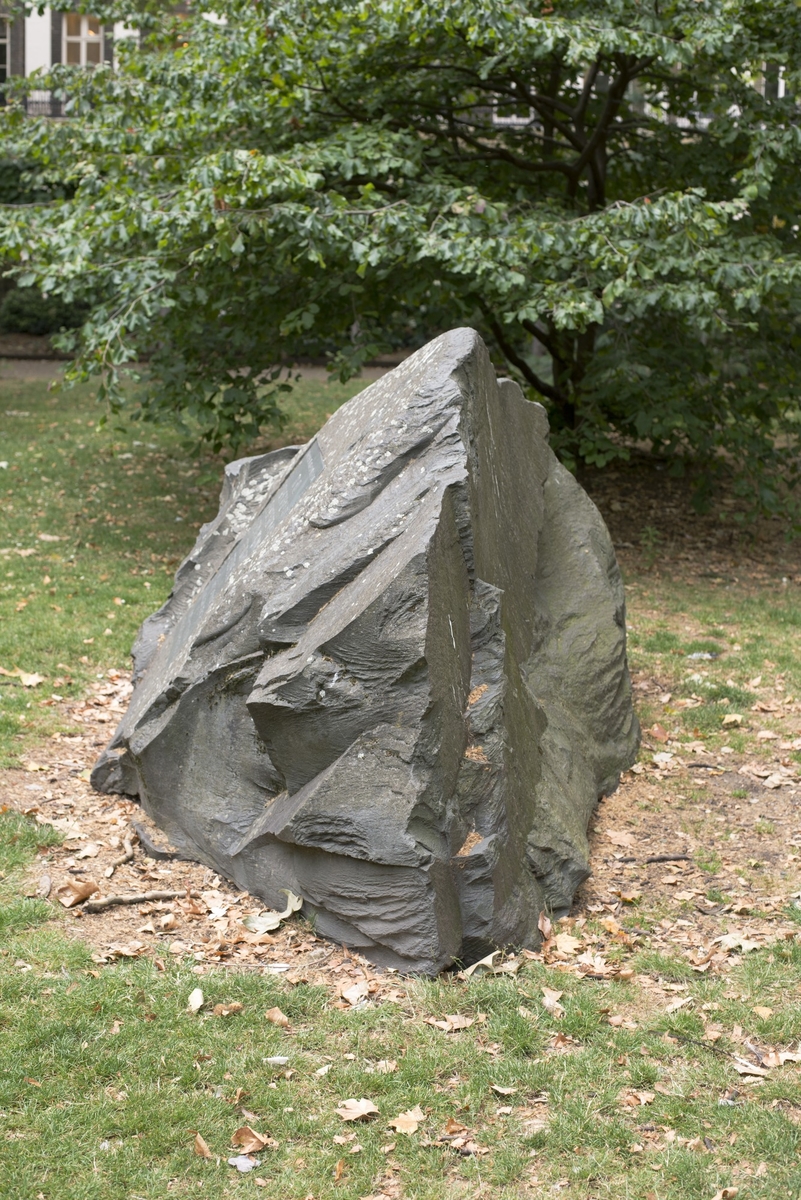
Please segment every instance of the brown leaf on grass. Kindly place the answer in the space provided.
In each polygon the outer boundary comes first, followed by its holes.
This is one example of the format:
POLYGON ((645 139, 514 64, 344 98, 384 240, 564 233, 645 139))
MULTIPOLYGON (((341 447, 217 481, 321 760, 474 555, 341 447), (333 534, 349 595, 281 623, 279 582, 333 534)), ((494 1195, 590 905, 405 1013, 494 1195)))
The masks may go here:
POLYGON ((361 1002, 369 993, 369 984, 367 980, 360 980, 348 987, 343 989, 340 994, 351 1006, 355 1006, 361 1002))
POLYGON ((390 1074, 396 1072, 398 1068, 397 1060, 379 1060, 375 1065, 375 1071, 380 1074, 390 1074))
POLYGON ((445 1020, 438 1020, 434 1018, 426 1018, 424 1023, 428 1024, 441 1030, 447 1033, 456 1032, 468 1028, 474 1024, 474 1018, 469 1018, 460 1014, 446 1015, 445 1020))
POLYGON ((634 838, 632 834, 625 832, 610 830, 606 830, 604 836, 614 845, 625 848, 631 848, 634 843, 634 838))
POLYGON ((240 1147, 243 1153, 250 1154, 257 1153, 268 1147, 275 1147, 278 1143, 267 1134, 261 1134, 246 1125, 236 1130, 231 1139, 232 1145, 240 1147))
POLYGON ((501 952, 496 950, 490 953, 489 955, 474 963, 463 971, 459 973, 459 978, 466 979, 471 977, 475 974, 479 976, 486 972, 494 973, 494 959, 501 952))
POLYGON ((194 1138, 194 1153, 198 1156, 210 1159, 213 1157, 211 1150, 205 1140, 200 1134, 196 1132, 194 1138))
POLYGON ((338 1183, 344 1174, 346 1167, 346 1163, 343 1157, 336 1162, 334 1169, 334 1182, 338 1183))
POLYGON ((628 1090, 621 1093, 618 1099, 619 1104, 625 1108, 637 1108, 652 1103, 655 1098, 655 1093, 648 1091, 640 1091, 628 1090))
POLYGON ((613 1027, 622 1028, 633 1030, 637 1029, 637 1024, 631 1020, 619 1014, 613 1014, 608 1017, 608 1024, 613 1027))
POLYGON ((410 1135, 416 1132, 421 1122, 425 1121, 425 1114, 418 1104, 412 1109, 400 1114, 388 1122, 388 1127, 395 1129, 396 1132, 410 1135))
POLYGON ((576 954, 583 944, 582 940, 568 933, 557 933, 554 940, 554 944, 558 952, 570 956, 576 954))
POLYGON ((751 1063, 748 1060, 737 1057, 733 1062, 734 1069, 740 1074, 747 1077, 769 1077, 769 1070, 751 1063))
POLYGON ((642 892, 635 889, 622 889, 615 892, 624 903, 632 904, 638 902, 642 897, 642 892))
POLYGON ((445 1127, 445 1135, 450 1136, 464 1132, 466 1132, 467 1127, 454 1119, 453 1117, 449 1117, 446 1122, 445 1127))
POLYGON ((713 944, 719 944, 724 951, 729 951, 739 949, 745 952, 756 950, 759 948, 759 943, 755 941, 747 939, 744 934, 734 931, 713 939, 713 944))
POLYGON ((543 1001, 543 1005, 547 1011, 557 1018, 561 1018, 565 1012, 565 1008, 558 1002, 564 993, 547 987, 542 987, 543 1001))
POLYGON ((212 1012, 214 1016, 227 1016, 236 1014, 243 1011, 243 1004, 239 1002, 232 1002, 227 1004, 219 1003, 214 1006, 212 1012))
POLYGON ((23 671, 16 667, 12 670, 8 670, 0 667, 0 675, 12 678, 18 678, 23 687, 28 688, 35 687, 44 682, 45 677, 35 673, 28 673, 23 671))
POLYGON ((70 880, 57 889, 57 895, 60 902, 65 908, 71 908, 81 903, 100 890, 99 885, 90 880, 79 882, 70 880))
POLYGON ((499 1095, 504 1096, 515 1094, 518 1090, 516 1086, 508 1087, 495 1084, 490 1085, 492 1091, 499 1095))
POLYGON ((714 1194, 711 1200, 733 1200, 739 1193, 739 1187, 725 1187, 714 1194))
POLYGON ((772 1016, 774 1011, 772 1008, 764 1006, 754 1006, 751 1011, 758 1017, 763 1020, 767 1020, 772 1016))
POLYGON ((667 743, 669 739, 669 734, 660 724, 656 723, 647 731, 656 741, 663 743, 667 743))
POLYGON ((272 1007, 264 1014, 267 1021, 280 1027, 284 1028, 288 1027, 290 1023, 288 1017, 277 1007, 272 1007))
POLYGON ((336 1110, 337 1115, 344 1121, 367 1120, 379 1113, 379 1109, 369 1100, 364 1098, 358 1099, 351 1098, 342 1102, 336 1110))

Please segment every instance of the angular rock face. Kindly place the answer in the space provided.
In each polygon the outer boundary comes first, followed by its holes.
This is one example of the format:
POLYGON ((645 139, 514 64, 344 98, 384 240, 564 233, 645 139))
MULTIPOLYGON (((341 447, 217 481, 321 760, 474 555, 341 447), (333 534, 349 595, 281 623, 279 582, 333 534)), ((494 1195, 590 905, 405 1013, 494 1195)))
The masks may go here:
POLYGON ((165 606, 144 624, 134 647, 135 687, 128 711, 91 777, 96 789, 136 796, 177 845, 278 908, 285 888, 300 894, 320 933, 357 948, 378 963, 429 973, 502 944, 536 944, 539 912, 564 913, 587 870, 586 828, 595 804, 634 759, 638 740, 625 653, 624 593, 608 533, 594 505, 548 448, 546 414, 510 381, 497 381, 483 342, 468 328, 443 335, 338 410, 310 444, 235 462, 227 468, 219 515, 202 530, 165 606))

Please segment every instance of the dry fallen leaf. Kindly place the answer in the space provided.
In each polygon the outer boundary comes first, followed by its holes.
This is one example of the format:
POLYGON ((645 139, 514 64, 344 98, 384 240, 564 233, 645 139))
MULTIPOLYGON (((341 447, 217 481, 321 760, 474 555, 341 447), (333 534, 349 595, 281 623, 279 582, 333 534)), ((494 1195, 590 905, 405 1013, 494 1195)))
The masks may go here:
POLYGON ((684 997, 676 1000, 666 1007, 665 1012, 668 1013, 673 1013, 693 1003, 692 997, 684 997))
POLYGON ((425 1114, 418 1104, 412 1109, 400 1114, 388 1122, 388 1126, 399 1133, 412 1134, 416 1132, 421 1122, 425 1120, 425 1114))
POLYGON ((27 673, 22 671, 17 667, 12 670, 7 670, 0 667, 0 675, 13 678, 17 677, 24 688, 35 687, 44 682, 45 677, 34 673, 27 673))
POLYGON ((237 1129, 231 1139, 232 1145, 240 1147, 243 1153, 249 1154, 259 1152, 265 1148, 278 1144, 268 1135, 259 1133, 246 1125, 237 1129))
POLYGON ((90 880, 82 882, 70 881, 58 888, 56 893, 61 904, 66 908, 71 908, 87 899, 100 890, 98 885, 90 880))
POLYGON ((609 830, 605 831, 605 837, 614 845, 626 848, 632 847, 634 843, 634 839, 633 835, 629 833, 609 830))
POLYGON ((204 1003, 204 998, 202 990, 199 988, 195 988, 190 994, 187 1005, 188 1011, 196 1014, 202 1007, 204 1003))
POLYGON ((277 1007, 271 1007, 265 1014, 265 1018, 271 1023, 283 1028, 289 1027, 289 1018, 277 1007))
POLYGON ((725 1187, 714 1194, 711 1200, 733 1200, 739 1193, 739 1187, 725 1187))
POLYGON ((495 1084, 491 1084, 491 1090, 497 1094, 503 1096, 511 1095, 516 1093, 518 1089, 515 1087, 508 1087, 495 1084))
POLYGON ((733 1062, 734 1069, 740 1074, 744 1076, 765 1077, 769 1077, 769 1070, 750 1063, 746 1060, 738 1057, 733 1062))
POLYGON ((342 990, 340 994, 351 1006, 355 1006, 361 1002, 368 994, 369 990, 369 984, 367 980, 361 980, 342 990))
POLYGON ((570 934, 562 932, 557 934, 554 940, 554 944, 558 952, 568 955, 572 955, 578 952, 583 944, 582 940, 570 934))
POLYGON ((480 975, 487 971, 492 972, 494 965, 494 959, 501 952, 496 950, 491 953, 460 972, 460 978, 470 978, 475 974, 480 975))
POLYGON ((434 1018, 426 1018, 425 1023, 440 1029, 447 1033, 459 1031, 470 1027, 474 1022, 474 1018, 469 1018, 460 1014, 446 1015, 445 1020, 438 1020, 434 1018))
POLYGON ((262 934, 270 932, 278 928, 281 923, 302 907, 303 900, 290 891, 283 892, 287 897, 287 906, 285 910, 279 913, 271 910, 258 915, 253 915, 243 918, 242 923, 251 933, 262 934))
POLYGON ((194 1151, 196 1155, 206 1158, 213 1158, 212 1153, 208 1145, 204 1139, 199 1133, 195 1133, 194 1142, 194 1151))
POLYGON ((467 1127, 454 1119, 456 1118, 449 1117, 446 1122, 445 1127, 445 1134, 449 1136, 461 1133, 466 1131, 467 1127))
POLYGON ((337 1115, 344 1121, 365 1120, 379 1113, 379 1109, 369 1100, 364 1098, 358 1099, 351 1098, 344 1100, 336 1110, 337 1115))
POLYGON ((334 1169, 334 1179, 335 1183, 338 1183, 344 1173, 346 1166, 344 1158, 340 1158, 337 1162, 334 1169))
POLYGON ((88 842, 75 856, 77 860, 88 858, 96 858, 100 852, 100 846, 96 843, 92 842, 88 842))
POLYGON ((713 939, 713 944, 719 944, 725 950, 730 950, 741 949, 744 953, 759 949, 759 943, 755 941, 747 939, 743 934, 735 932, 730 932, 725 935, 713 939))
POLYGON ((559 1001, 563 994, 563 992, 544 987, 542 988, 543 1000, 543 1005, 547 1011, 558 1018, 564 1015, 565 1010, 559 1001))
POLYGON ((388 1074, 396 1072, 398 1068, 397 1060, 379 1060, 375 1065, 375 1072, 382 1074, 388 1074))
POLYGON ((772 1016, 774 1011, 772 1008, 764 1006, 754 1006, 751 1011, 761 1019, 766 1020, 772 1016))
POLYGON ((212 1011, 214 1016, 227 1016, 236 1014, 243 1011, 243 1005, 239 1002, 233 1002, 225 1004, 221 1003, 216 1004, 212 1011))

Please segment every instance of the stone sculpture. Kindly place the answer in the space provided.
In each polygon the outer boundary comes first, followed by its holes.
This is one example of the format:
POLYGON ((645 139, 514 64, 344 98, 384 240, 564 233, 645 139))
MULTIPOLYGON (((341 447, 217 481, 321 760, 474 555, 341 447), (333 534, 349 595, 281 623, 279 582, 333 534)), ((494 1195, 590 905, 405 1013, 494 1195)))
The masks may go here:
POLYGON ((432 974, 456 960, 471 961, 498 945, 537 945, 539 912, 565 913, 588 870, 586 828, 599 796, 614 789, 639 745, 626 659, 623 588, 608 532, 594 505, 549 448, 546 413, 508 380, 497 380, 483 341, 469 328, 441 336, 339 409, 311 442, 229 464, 217 518, 202 529, 165 605, 144 623, 133 650, 135 687, 128 710, 91 776, 96 789, 135 796, 177 846, 280 909, 285 888, 299 894, 319 933, 357 948, 378 963, 432 974))

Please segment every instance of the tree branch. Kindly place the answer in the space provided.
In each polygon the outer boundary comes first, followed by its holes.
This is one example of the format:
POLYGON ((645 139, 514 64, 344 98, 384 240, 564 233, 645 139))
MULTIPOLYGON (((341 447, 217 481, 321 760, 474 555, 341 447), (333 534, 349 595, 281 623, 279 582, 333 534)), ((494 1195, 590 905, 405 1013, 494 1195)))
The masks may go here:
POLYGON ((494 336, 504 356, 540 394, 560 405, 564 405, 564 397, 558 389, 542 380, 508 341, 499 322, 487 312, 486 307, 481 303, 481 308, 488 320, 494 336))

